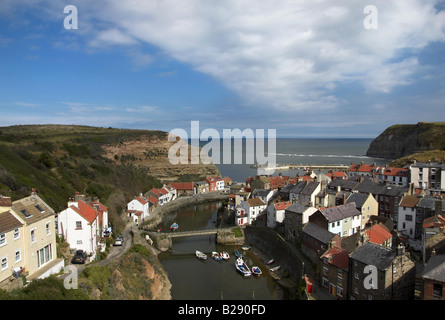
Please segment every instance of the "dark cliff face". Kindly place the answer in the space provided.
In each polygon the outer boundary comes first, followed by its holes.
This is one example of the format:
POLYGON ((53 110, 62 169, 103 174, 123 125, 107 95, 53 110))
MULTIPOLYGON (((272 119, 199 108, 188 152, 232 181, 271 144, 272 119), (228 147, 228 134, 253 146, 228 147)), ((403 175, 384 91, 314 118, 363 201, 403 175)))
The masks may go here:
POLYGON ((395 159, 415 153, 431 150, 441 150, 445 148, 445 122, 435 123, 429 123, 419 122, 418 124, 408 125, 395 125, 388 128, 381 134, 377 138, 373 140, 366 154, 367 156, 391 159, 395 159))

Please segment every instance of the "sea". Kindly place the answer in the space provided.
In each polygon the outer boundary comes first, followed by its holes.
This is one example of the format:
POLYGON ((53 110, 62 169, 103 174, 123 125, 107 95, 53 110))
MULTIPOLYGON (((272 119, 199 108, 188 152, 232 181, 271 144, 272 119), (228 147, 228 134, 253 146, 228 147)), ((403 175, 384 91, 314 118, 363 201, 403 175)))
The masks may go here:
MULTIPOLYGON (((264 163, 264 159, 268 160, 274 159, 277 166, 281 164, 316 165, 350 165, 353 163, 358 164, 362 162, 368 164, 385 165, 390 161, 387 159, 367 157, 366 153, 373 139, 343 138, 276 138, 275 143, 275 150, 271 147, 271 154, 268 153, 269 147, 267 137, 264 141, 255 141, 243 139, 241 144, 237 146, 234 139, 231 140, 230 148, 227 147, 229 144, 221 139, 218 147, 218 142, 210 146, 209 141, 201 141, 198 143, 208 151, 208 155, 212 158, 212 162, 217 166, 223 177, 228 177, 235 182, 245 182, 247 178, 258 174, 258 170, 254 165, 258 163, 264 163), (241 152, 242 156, 241 163, 236 163, 235 155, 241 152), (255 146, 252 151, 248 146, 255 146), (260 148, 256 148, 257 142, 259 147, 260 148)), ((294 170, 276 170, 270 175, 278 175, 280 174, 292 177, 305 174, 304 170, 294 170)))

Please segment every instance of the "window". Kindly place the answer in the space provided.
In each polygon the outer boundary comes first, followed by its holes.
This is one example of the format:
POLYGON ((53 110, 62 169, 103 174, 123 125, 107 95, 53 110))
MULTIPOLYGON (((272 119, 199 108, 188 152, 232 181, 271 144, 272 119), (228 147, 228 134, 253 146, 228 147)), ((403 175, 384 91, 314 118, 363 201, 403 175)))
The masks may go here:
POLYGON ((49 222, 47 223, 46 224, 46 234, 49 235, 50 233, 50 229, 51 231, 50 226, 50 222, 49 222))
POLYGON ((433 284, 433 295, 438 297, 442 297, 443 291, 442 292, 443 288, 441 284, 434 283, 436 284, 433 284))
POLYGON ((41 213, 45 213, 45 210, 40 207, 39 205, 35 205, 35 208, 39 210, 41 213))
POLYGON ((76 229, 82 229, 82 222, 80 221, 76 221, 76 229))
POLYGON ((20 232, 19 228, 15 228, 14 231, 14 239, 16 239, 20 238, 20 232))
POLYGON ((0 234, 0 246, 2 246, 6 244, 6 237, 5 233, 1 233, 3 234, 0 234))
POLYGON ((40 267, 45 264, 52 260, 51 244, 48 245, 44 247, 44 248, 37 251, 37 257, 38 267, 40 267))
POLYGON ((337 286, 337 295, 341 297, 343 297, 343 288, 341 286, 337 286))
POLYGON ((21 212, 26 216, 24 217, 28 218, 32 216, 26 209, 22 209, 21 212))
POLYGON ((413 220, 413 216, 411 215, 406 214, 405 217, 405 221, 412 221, 413 220))
POLYGON ((16 263, 20 261, 21 261, 21 251, 19 250, 18 249, 15 253, 15 261, 16 263))
POLYGON ((34 228, 32 231, 31 229, 31 241, 34 242, 36 241, 35 230, 34 228))
POLYGON ((2 257, 1 260, 1 269, 2 271, 8 268, 8 262, 7 257, 2 257))

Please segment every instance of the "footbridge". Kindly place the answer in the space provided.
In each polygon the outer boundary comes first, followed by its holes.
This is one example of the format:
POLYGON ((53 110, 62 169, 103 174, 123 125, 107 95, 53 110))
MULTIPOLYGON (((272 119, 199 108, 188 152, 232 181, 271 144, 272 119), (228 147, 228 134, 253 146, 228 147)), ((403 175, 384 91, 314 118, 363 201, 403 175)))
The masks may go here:
POLYGON ((152 230, 152 233, 157 235, 160 236, 167 236, 171 238, 182 237, 196 236, 209 235, 216 234, 220 231, 229 231, 233 229, 233 227, 228 227, 230 228, 222 228, 204 229, 200 230, 184 231, 180 231, 160 232, 153 232, 152 230))

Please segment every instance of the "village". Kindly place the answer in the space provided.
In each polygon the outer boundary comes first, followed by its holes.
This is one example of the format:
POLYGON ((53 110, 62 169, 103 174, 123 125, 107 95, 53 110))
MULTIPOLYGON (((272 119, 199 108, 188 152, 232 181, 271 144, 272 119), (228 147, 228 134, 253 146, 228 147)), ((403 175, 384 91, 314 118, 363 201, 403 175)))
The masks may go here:
MULTIPOLYGON (((316 287, 331 299, 364 300, 414 299, 444 300, 445 270, 444 219, 445 165, 438 163, 416 163, 404 168, 384 167, 363 163, 351 164, 347 170, 326 172, 307 170, 304 174, 293 177, 283 175, 250 177, 244 182, 234 182, 228 177, 211 176, 202 181, 172 182, 137 195, 126 205, 125 213, 128 220, 138 225, 142 224, 160 207, 179 198, 215 192, 227 194, 226 216, 236 226, 259 226, 271 228, 300 250, 313 266, 312 275, 306 275, 306 290, 309 296, 316 287)), ((85 253, 85 262, 95 261, 105 249, 107 236, 114 232, 108 220, 108 209, 99 199, 77 194, 67 201, 67 209, 56 213, 33 189, 30 196, 16 201, 0 196, 0 288, 8 288, 25 274, 27 282, 61 272, 65 265, 64 259, 56 258, 57 237, 64 237, 73 252, 81 251, 85 253)))

